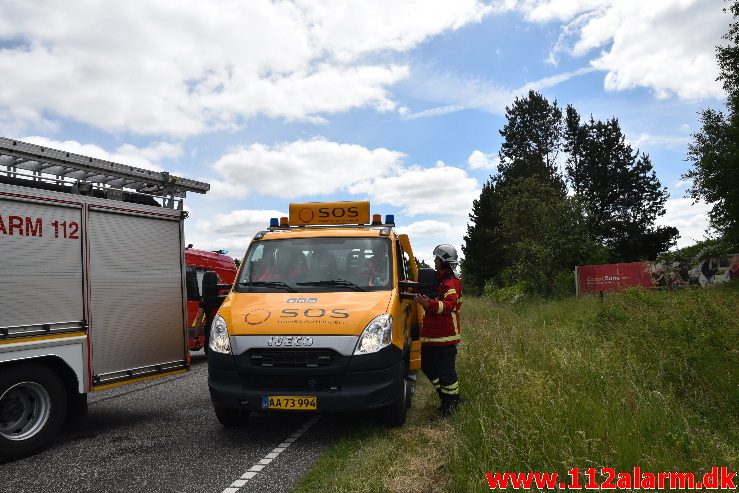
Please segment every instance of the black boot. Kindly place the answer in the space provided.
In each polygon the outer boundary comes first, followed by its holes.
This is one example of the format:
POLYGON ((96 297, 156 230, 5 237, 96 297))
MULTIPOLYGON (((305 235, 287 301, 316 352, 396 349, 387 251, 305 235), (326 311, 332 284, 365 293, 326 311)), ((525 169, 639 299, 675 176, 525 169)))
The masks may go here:
POLYGON ((462 401, 461 397, 458 395, 449 395, 441 393, 442 403, 439 409, 439 413, 443 416, 449 416, 455 412, 462 401))

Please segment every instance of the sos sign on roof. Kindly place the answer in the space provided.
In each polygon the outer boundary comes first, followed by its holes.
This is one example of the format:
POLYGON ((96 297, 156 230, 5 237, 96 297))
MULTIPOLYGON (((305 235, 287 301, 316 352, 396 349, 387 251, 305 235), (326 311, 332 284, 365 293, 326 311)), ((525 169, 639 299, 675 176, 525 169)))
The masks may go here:
POLYGON ((304 203, 291 203, 289 207, 289 221, 290 225, 322 225, 345 224, 369 224, 370 220, 370 205, 368 201, 358 201, 356 202, 326 202, 304 203))

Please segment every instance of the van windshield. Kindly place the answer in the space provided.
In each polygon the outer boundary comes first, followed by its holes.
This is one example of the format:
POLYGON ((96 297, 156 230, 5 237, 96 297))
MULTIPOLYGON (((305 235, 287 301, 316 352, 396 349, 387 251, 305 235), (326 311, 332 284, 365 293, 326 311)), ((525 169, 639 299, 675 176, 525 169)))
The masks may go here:
POLYGON ((392 270, 390 266, 390 240, 383 238, 301 238, 255 241, 250 246, 236 286, 237 292, 313 292, 390 290, 392 286, 392 270))

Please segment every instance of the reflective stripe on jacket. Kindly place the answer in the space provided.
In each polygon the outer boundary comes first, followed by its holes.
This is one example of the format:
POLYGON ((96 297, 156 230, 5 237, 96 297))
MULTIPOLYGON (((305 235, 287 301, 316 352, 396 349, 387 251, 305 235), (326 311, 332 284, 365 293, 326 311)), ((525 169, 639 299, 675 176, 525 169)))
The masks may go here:
POLYGON ((440 346, 458 344, 461 340, 460 310, 461 306, 462 287, 460 279, 450 277, 442 281, 440 285, 437 298, 425 312, 421 334, 421 341, 423 345, 440 346))

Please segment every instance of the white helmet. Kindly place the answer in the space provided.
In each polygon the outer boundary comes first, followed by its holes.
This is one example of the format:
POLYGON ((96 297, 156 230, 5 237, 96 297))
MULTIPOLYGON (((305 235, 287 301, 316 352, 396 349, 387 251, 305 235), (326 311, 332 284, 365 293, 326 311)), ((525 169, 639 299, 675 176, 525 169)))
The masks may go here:
POLYGON ((444 262, 448 263, 452 268, 456 267, 458 264, 458 256, 456 250, 452 245, 446 244, 440 244, 435 247, 433 251, 433 255, 435 258, 437 257, 444 262))

